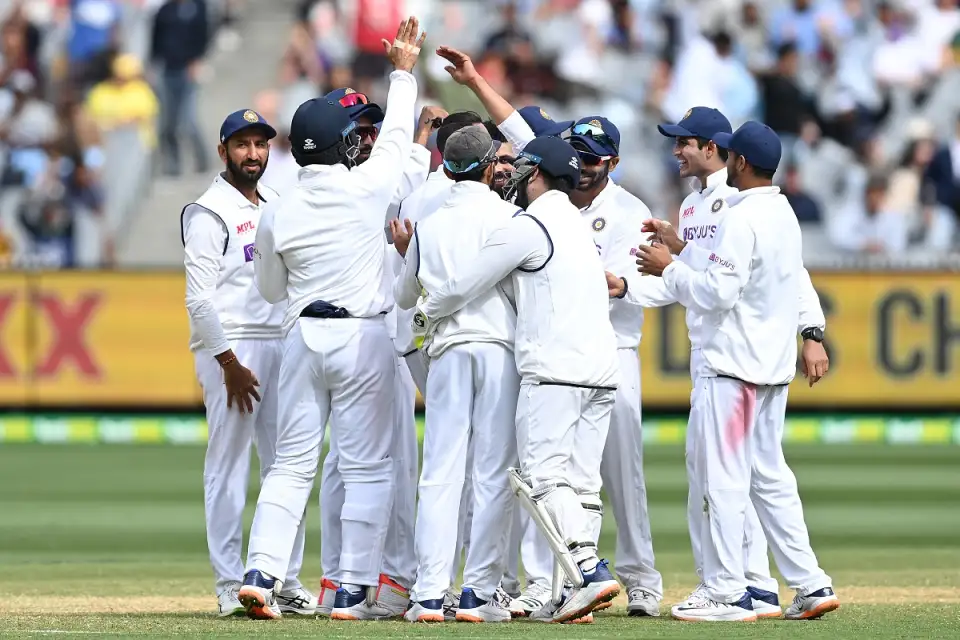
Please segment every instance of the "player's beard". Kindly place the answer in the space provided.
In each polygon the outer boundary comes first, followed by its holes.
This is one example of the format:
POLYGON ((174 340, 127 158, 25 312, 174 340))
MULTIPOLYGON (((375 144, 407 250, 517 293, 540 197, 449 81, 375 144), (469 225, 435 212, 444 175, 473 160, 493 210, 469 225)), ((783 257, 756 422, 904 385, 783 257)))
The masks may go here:
POLYGON ((524 180, 522 184, 518 186, 517 194, 515 199, 514 204, 522 209, 526 210, 530 204, 530 199, 528 194, 529 180, 524 180))
POLYGON ((738 171, 735 164, 733 167, 728 169, 728 174, 726 179, 726 183, 728 187, 736 188, 736 179, 738 176, 738 171))
POLYGON ((372 152, 373 145, 361 145, 359 148, 359 152, 356 161, 356 165, 359 165, 363 163, 368 160, 372 152))
POLYGON ((601 184, 607 179, 610 170, 608 162, 603 162, 603 168, 593 173, 582 172, 581 178, 575 190, 583 192, 589 191, 601 184))
POLYGON ((494 182, 490 186, 491 190, 495 192, 503 200, 505 195, 505 190, 507 182, 507 178, 503 178, 502 180, 498 179, 495 173, 494 182))
POLYGON ((255 166, 259 168, 253 173, 247 172, 247 167, 251 167, 255 164, 246 162, 241 165, 235 163, 231 160, 227 159, 227 171, 233 178, 233 182, 238 185, 251 186, 256 186, 263 174, 267 165, 268 157, 261 162, 257 162, 255 166))

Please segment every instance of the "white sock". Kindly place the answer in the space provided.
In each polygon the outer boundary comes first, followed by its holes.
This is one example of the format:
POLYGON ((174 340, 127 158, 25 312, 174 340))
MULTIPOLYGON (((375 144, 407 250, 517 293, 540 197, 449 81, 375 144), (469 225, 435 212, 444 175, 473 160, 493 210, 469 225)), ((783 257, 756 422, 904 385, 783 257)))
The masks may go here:
POLYGON ((340 587, 342 588, 352 595, 356 595, 360 593, 363 589, 363 587, 359 585, 345 583, 340 587))

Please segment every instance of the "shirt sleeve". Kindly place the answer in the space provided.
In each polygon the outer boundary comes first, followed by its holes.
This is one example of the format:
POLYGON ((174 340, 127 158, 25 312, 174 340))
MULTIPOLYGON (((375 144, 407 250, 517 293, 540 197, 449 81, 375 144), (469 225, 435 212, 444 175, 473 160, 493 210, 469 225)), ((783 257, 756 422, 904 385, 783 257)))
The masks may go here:
POLYGON ((742 290, 749 278, 751 260, 755 244, 755 234, 742 216, 728 213, 719 226, 717 234, 717 248, 712 254, 711 264, 705 271, 698 272, 676 259, 663 271, 663 279, 667 288, 683 306, 703 314, 731 309, 737 301, 742 290))
POLYGON ((682 251, 677 257, 678 260, 697 272, 703 271, 707 269, 711 263, 710 259, 711 251, 698 245, 692 241, 688 241, 682 251))
POLYGON ((433 320, 449 316, 462 308, 478 296, 492 287, 517 268, 534 269, 542 267, 550 258, 552 247, 549 237, 536 220, 527 215, 517 215, 493 231, 469 268, 449 279, 434 293, 429 293, 420 308, 426 317, 433 320))
POLYGON ((527 144, 535 138, 534 132, 522 117, 518 111, 514 110, 498 127, 501 132, 513 146, 515 154, 519 154, 527 144))
POLYGON ((640 201, 633 210, 621 212, 623 222, 613 229, 613 236, 604 256, 604 269, 627 282, 627 291, 623 298, 611 298, 611 308, 617 305, 628 305, 642 307, 660 307, 676 302, 676 298, 669 293, 661 278, 642 276, 636 271, 636 245, 645 235, 642 230, 643 220, 651 217, 650 210, 640 201), (635 286, 638 291, 631 291, 635 286))
POLYGON ((630 279, 624 278, 627 282, 627 291, 623 300, 629 304, 645 308, 663 307, 677 302, 676 298, 666 286, 662 278, 647 276, 642 276, 638 274, 630 279))
POLYGON ((415 225, 413 237, 409 245, 399 273, 394 282, 393 292, 396 302, 400 309, 410 309, 416 306, 417 301, 421 294, 421 287, 417 275, 420 261, 419 236, 417 227, 415 225))
POLYGON ((274 231, 274 215, 275 207, 267 205, 261 217, 255 239, 254 259, 255 281, 258 290, 265 300, 272 304, 276 304, 287 297, 288 272, 281 255, 277 252, 274 231))
POLYGON ((825 329, 825 316, 817 293, 813 285, 809 274, 806 268, 802 268, 799 275, 800 283, 799 300, 800 298, 800 311, 798 333, 806 329, 816 327, 822 330, 825 329))
POLYGON ((213 355, 218 355, 230 349, 213 302, 217 287, 221 265, 228 236, 224 223, 212 213, 197 205, 186 207, 183 213, 184 264, 186 276, 186 309, 196 332, 203 344, 203 348, 213 355))

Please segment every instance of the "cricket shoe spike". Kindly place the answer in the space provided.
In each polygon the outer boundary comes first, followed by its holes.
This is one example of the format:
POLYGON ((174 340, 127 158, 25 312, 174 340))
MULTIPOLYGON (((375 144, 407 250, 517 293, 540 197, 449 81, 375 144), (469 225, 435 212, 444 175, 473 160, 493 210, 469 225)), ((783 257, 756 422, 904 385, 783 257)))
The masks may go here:
POLYGON ((765 619, 780 618, 783 614, 781 607, 780 607, 778 594, 765 590, 748 586, 746 591, 752 600, 753 608, 758 618, 765 619))
POLYGON ((276 598, 282 586, 282 582, 266 575, 257 570, 250 570, 244 577, 244 582, 238 593, 238 599, 245 609, 247 616, 253 619, 260 619, 265 620, 278 619, 283 616, 276 598))
POLYGON ((684 621, 695 622, 701 621, 708 622, 724 622, 728 621, 753 622, 757 620, 750 595, 745 593, 741 599, 734 603, 724 603, 716 601, 709 597, 703 597, 673 606, 671 613, 673 618, 684 621))
POLYGON ((281 613, 287 613, 305 616, 316 616, 317 602, 318 597, 301 586, 294 589, 286 590, 282 590, 276 597, 281 613))
POLYGON ((339 585, 324 576, 321 582, 321 588, 318 596, 316 612, 318 616, 328 617, 331 615, 334 605, 336 596, 336 592, 339 588, 339 585))
POLYGON ((581 618, 592 612, 600 604, 613 600, 621 591, 620 585, 610 572, 606 561, 601 559, 591 571, 582 571, 583 577, 583 584, 579 587, 574 587, 569 596, 555 614, 554 619, 558 622, 566 622, 581 618))
POLYGON ((456 615, 456 622, 489 623, 507 622, 511 620, 511 612, 503 606, 495 597, 487 601, 480 599, 471 588, 464 588, 461 593, 459 606, 456 615))
POLYGON ((433 623, 438 623, 451 620, 447 619, 444 611, 445 607, 444 599, 437 598, 418 602, 411 602, 412 606, 405 612, 404 619, 410 622, 433 623))
POLYGON ((827 587, 805 595, 797 595, 784 614, 785 618, 791 620, 804 620, 820 618, 825 614, 839 608, 841 603, 831 587, 827 587))

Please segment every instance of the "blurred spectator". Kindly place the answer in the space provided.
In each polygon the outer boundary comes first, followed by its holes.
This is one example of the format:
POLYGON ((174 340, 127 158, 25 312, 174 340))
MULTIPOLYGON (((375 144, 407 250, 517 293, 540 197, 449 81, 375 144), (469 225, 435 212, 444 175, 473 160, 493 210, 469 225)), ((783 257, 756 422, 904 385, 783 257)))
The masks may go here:
POLYGON ((909 126, 908 133, 909 138, 907 146, 897 166, 891 174, 889 185, 884 204, 884 209, 903 212, 907 218, 909 227, 913 235, 921 237, 925 235, 925 222, 923 214, 931 203, 924 192, 924 175, 932 160, 936 149, 932 127, 926 121, 916 121, 909 126))
POLYGON ((769 24, 771 42, 775 47, 788 42, 795 42, 800 54, 807 57, 817 56, 825 40, 842 40, 852 32, 853 24, 840 4, 826 0, 792 0, 791 6, 784 7, 773 13, 769 24))
POLYGON ((343 17, 334 0, 306 0, 300 5, 290 41, 284 54, 281 71, 283 84, 288 84, 303 80, 310 83, 314 92, 324 94, 333 89, 352 84, 352 73, 349 65, 352 52, 348 34, 343 24, 343 17))
POLYGON ((53 141, 58 133, 58 125, 53 107, 36 96, 36 81, 30 73, 24 70, 17 70, 11 76, 7 87, 12 93, 11 107, 0 125, 0 144, 9 150, 7 167, 3 182, 6 184, 31 185, 38 179, 46 164, 45 146, 53 141))
POLYGON ((19 11, 15 10, 0 29, 0 86, 7 84, 11 75, 18 70, 30 73, 38 81, 40 77, 39 65, 36 57, 39 46, 40 36, 36 28, 22 17, 19 11), (29 46, 32 39, 33 47, 29 46))
POLYGON ((957 118, 953 138, 936 152, 926 171, 926 178, 933 187, 936 202, 950 209, 960 220, 960 117, 957 118))
POLYGON ((814 120, 812 106, 808 97, 801 89, 796 80, 799 62, 798 52, 794 43, 790 42, 778 46, 776 66, 772 72, 760 78, 763 106, 763 121, 782 137, 785 149, 793 146, 792 141, 798 138, 805 124, 814 120))
POLYGON ((735 38, 739 46, 741 58, 751 72, 760 73, 768 69, 772 63, 768 41, 768 36, 760 10, 759 2, 747 1, 742 4, 740 20, 733 24, 735 38))
POLYGON ((389 61, 384 55, 382 39, 392 42, 396 35, 397 26, 405 16, 403 0, 355 0, 355 8, 353 18, 353 40, 356 51, 352 66, 355 88, 360 93, 371 93, 375 82, 380 84, 390 69, 389 61))
POLYGON ((845 209, 837 213, 830 230, 833 244, 841 249, 853 252, 875 254, 900 254, 907 248, 909 233, 907 217, 903 212, 884 209, 888 180, 881 176, 874 176, 868 181, 864 196, 850 201, 845 209))
POLYGON ((122 10, 119 0, 69 0, 68 6, 70 10, 69 35, 67 46, 67 55, 70 68, 70 79, 83 87, 89 86, 98 79, 110 52, 115 49, 119 40, 118 35, 122 14, 122 10))
POLYGON ((142 65, 136 57, 130 54, 122 54, 115 57, 111 65, 112 75, 110 79, 98 83, 90 92, 87 99, 87 110, 101 130, 106 133, 124 127, 135 127, 139 129, 144 148, 152 153, 156 146, 156 119, 159 112, 158 100, 149 84, 144 79, 142 65))
POLYGON ((785 174, 785 184, 782 192, 795 212, 798 220, 801 224, 810 223, 818 223, 822 221, 820 207, 812 197, 802 190, 800 183, 797 165, 792 164, 787 166, 785 174))
POLYGON ((180 175, 182 170, 179 140, 180 133, 185 133, 194 151, 197 173, 208 172, 209 164, 208 151, 199 127, 197 112, 197 81, 203 58, 207 51, 211 35, 208 25, 208 10, 205 0, 167 0, 156 13, 153 27, 152 58, 162 64, 162 120, 161 124, 162 156, 165 173, 172 176, 180 175))

